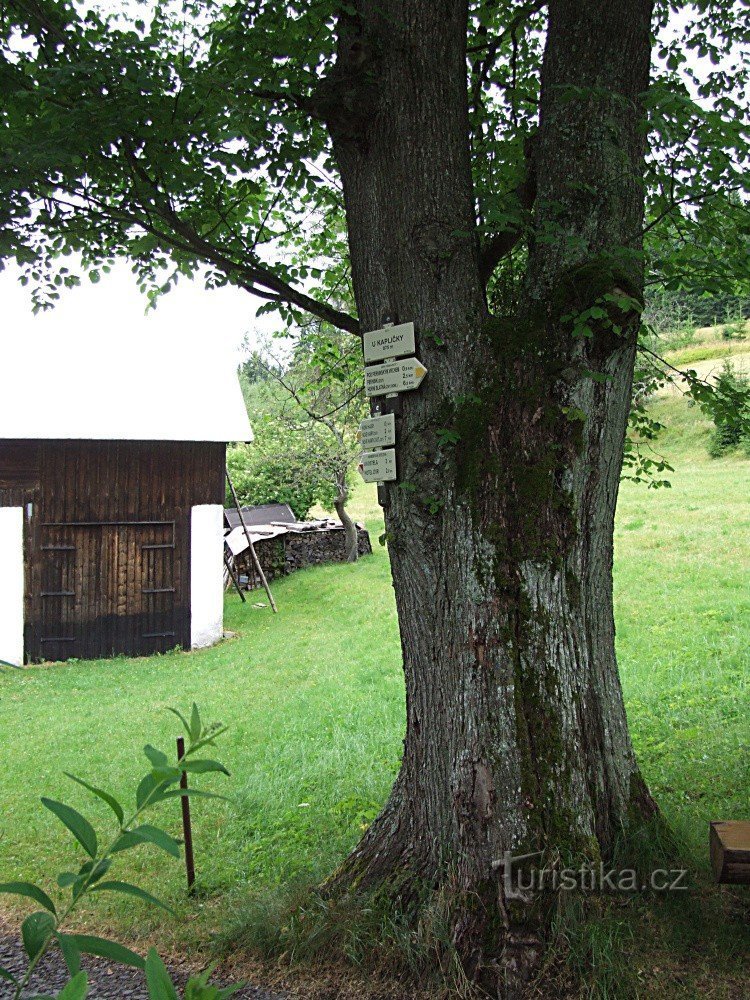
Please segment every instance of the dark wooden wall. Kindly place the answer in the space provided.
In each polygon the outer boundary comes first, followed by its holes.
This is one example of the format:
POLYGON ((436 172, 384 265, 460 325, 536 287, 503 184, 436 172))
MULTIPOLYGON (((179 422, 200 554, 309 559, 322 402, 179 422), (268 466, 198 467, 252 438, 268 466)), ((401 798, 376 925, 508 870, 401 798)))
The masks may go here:
POLYGON ((44 442, 0 442, 0 506, 26 505, 25 524, 26 593, 26 659, 35 660, 151 653, 190 643, 190 509, 197 504, 224 503, 225 445, 218 443, 48 441, 44 442))
POLYGON ((41 474, 41 445, 37 442, 0 441, 0 506, 20 506, 33 499, 39 489, 41 474))

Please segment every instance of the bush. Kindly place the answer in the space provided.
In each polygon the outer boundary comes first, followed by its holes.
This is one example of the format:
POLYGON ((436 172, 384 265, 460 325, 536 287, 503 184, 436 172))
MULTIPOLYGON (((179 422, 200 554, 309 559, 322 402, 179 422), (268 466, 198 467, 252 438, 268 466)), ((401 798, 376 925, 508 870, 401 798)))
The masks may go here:
MULTIPOLYGON (((324 459, 328 449, 313 426, 306 427, 303 432, 295 431, 270 416, 259 421, 254 421, 255 441, 250 445, 239 445, 227 450, 227 464, 241 505, 253 506, 270 503, 287 503, 298 519, 305 519, 314 505, 318 503, 330 510, 333 505, 334 484, 328 464, 324 459)), ((231 494, 227 493, 227 506, 233 505, 231 494)))
POLYGON ((745 322, 741 321, 731 322, 726 324, 722 327, 721 334, 723 339, 731 340, 735 339, 742 340, 746 339, 745 328, 745 322))
POLYGON ((737 371, 731 362, 725 361, 716 382, 716 394, 721 404, 713 415, 715 427, 710 439, 708 447, 709 454, 713 457, 719 457, 742 444, 746 451, 750 450, 750 377, 737 371))

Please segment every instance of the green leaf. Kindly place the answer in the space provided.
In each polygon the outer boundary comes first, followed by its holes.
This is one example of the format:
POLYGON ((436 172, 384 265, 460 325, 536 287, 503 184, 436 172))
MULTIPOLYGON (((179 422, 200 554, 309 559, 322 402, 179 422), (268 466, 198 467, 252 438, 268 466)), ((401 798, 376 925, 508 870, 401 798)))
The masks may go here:
POLYGON ((70 779, 82 786, 106 803, 112 810, 115 814, 119 822, 122 824, 124 820, 124 812, 122 807, 115 797, 103 790, 94 786, 72 774, 68 772, 64 772, 70 779))
POLYGON ((35 885, 27 882, 10 882, 8 883, 0 883, 0 893, 13 894, 27 897, 34 900, 56 916, 56 909, 54 903, 46 893, 35 885))
POLYGON ((186 755, 192 755, 205 745, 214 745, 216 739, 222 735, 228 730, 228 726, 220 726, 220 727, 207 736, 205 736, 191 746, 186 755))
POLYGON ((54 919, 50 913, 43 911, 39 911, 29 915, 23 922, 21 930, 24 947, 30 960, 35 959, 47 941, 54 932, 56 926, 54 919))
MULTIPOLYGON (((154 779, 161 784, 168 786, 180 780, 181 774, 181 770, 175 765, 167 765, 167 766, 155 768, 152 772, 154 779)), ((149 805, 153 802, 155 798, 149 797, 149 805)))
POLYGON ((183 714, 178 710, 171 707, 167 707, 167 710, 176 716, 181 722, 189 738, 190 738, 190 726, 183 714))
POLYGON ((209 759, 198 759, 196 760, 185 760, 181 766, 184 771, 198 774, 203 773, 216 772, 220 772, 228 776, 231 776, 229 771, 220 762, 209 759))
POLYGON ((158 828, 148 824, 143 824, 131 832, 136 836, 139 837, 141 841, 153 844, 172 856, 176 858, 180 858, 180 846, 179 842, 164 831, 158 828))
POLYGON ((154 768, 161 768, 169 766, 169 761, 165 753, 148 744, 144 748, 144 752, 146 756, 152 764, 154 768))
POLYGON ((114 891, 133 896, 143 901, 159 907, 174 915, 175 911, 165 903, 156 897, 144 890, 132 884, 120 881, 110 881, 98 883, 95 887, 93 891, 114 891))
POLYGON ((0 967, 0 978, 13 983, 17 983, 16 979, 9 970, 1 966, 0 967))
POLYGON ((200 738, 202 729, 200 716, 197 704, 193 701, 189 733, 191 742, 197 742, 200 738))
POLYGON ((150 1000, 179 1000, 178 996, 165 965, 159 957, 154 948, 149 950, 145 966, 147 986, 150 1000))
POLYGON ((134 952, 118 943, 94 936, 74 934, 70 936, 80 951, 85 954, 93 955, 143 970, 145 966, 144 960, 134 952))
POLYGON ((57 1000, 85 1000, 88 992, 88 980, 86 972, 78 972, 70 981, 58 995, 57 1000))
POLYGON ((126 831, 118 838, 110 849, 111 853, 118 853, 141 845, 145 842, 144 839, 136 835, 131 831, 126 831))
POLYGON ((139 810, 151 801, 152 796, 158 788, 167 783, 163 777, 155 775, 152 771, 149 774, 145 775, 139 784, 136 793, 136 805, 139 810))
POLYGON ((90 861, 83 864, 80 869, 76 880, 82 886, 84 882, 89 886, 92 886, 104 877, 111 866, 112 862, 111 858, 104 858, 97 861, 90 861))
POLYGON ((81 955, 80 950, 72 937, 68 934, 58 933, 56 937, 66 965, 71 976, 77 975, 80 970, 81 955))
POLYGON ((43 797, 41 800, 44 806, 56 815, 75 837, 90 857, 95 858, 97 853, 98 844, 96 834, 90 823, 79 813, 71 807, 62 803, 43 797))

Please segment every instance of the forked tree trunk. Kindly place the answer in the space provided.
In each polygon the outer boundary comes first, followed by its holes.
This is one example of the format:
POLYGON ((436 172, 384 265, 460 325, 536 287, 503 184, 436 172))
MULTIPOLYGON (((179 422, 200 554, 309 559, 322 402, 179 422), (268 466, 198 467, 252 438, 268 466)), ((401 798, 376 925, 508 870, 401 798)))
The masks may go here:
POLYGON ((344 184, 356 300, 363 329, 377 328, 386 319, 416 322, 419 355, 430 373, 419 391, 405 395, 397 427, 400 482, 389 487, 386 518, 406 677, 407 727, 402 768, 385 809, 331 883, 332 890, 369 887, 415 876, 422 884, 455 886, 454 937, 470 971, 492 968, 500 950, 511 947, 517 914, 504 894, 496 864, 506 853, 544 852, 606 858, 620 830, 654 809, 634 761, 615 658, 612 589, 613 526, 639 319, 623 295, 642 296, 643 133, 639 96, 648 84, 650 0, 551 2, 536 160, 537 196, 524 302, 517 316, 490 318, 480 277, 469 154, 465 56, 467 11, 466 0, 357 0, 358 16, 342 24, 337 70, 329 84, 337 98, 327 115, 344 184), (576 336, 569 316, 598 303, 604 314, 590 321, 594 336, 576 336))
POLYGON ((358 561, 358 549, 359 539, 357 525, 350 515, 346 508, 349 495, 349 491, 346 481, 346 469, 337 480, 337 492, 334 504, 335 509, 344 529, 346 561, 352 563, 358 561))

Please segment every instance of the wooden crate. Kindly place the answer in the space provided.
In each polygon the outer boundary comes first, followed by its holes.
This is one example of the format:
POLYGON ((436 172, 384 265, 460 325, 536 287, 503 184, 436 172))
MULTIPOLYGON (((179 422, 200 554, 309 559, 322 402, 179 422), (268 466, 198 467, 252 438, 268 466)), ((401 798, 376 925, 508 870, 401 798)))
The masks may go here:
POLYGON ((750 821, 716 821, 710 823, 710 856, 712 866, 717 882, 728 884, 750 884, 750 821))

